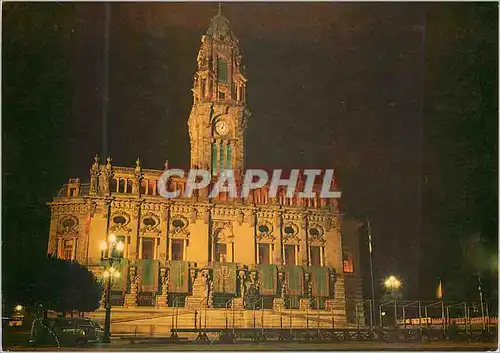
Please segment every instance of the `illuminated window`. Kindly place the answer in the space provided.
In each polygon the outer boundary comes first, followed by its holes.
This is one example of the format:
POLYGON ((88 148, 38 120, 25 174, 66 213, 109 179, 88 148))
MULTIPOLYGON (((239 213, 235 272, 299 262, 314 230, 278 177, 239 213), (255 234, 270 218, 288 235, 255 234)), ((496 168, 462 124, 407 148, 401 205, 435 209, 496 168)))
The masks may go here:
POLYGON ((344 255, 343 267, 344 273, 353 273, 354 271, 353 262, 353 255, 350 253, 346 252, 344 255))
POLYGON ((258 243, 259 264, 263 264, 267 265, 270 264, 270 256, 271 250, 270 248, 271 244, 264 244, 260 243, 259 245, 258 243))
POLYGON ((154 259, 154 239, 152 238, 142 238, 142 259, 154 259))
POLYGON ((173 239, 172 242, 172 260, 176 260, 183 261, 184 244, 184 240, 180 239, 173 239))
POLYGON ((228 71, 226 62, 223 58, 219 57, 217 59, 217 77, 219 82, 227 82, 228 77, 227 76, 227 71, 228 71))
POLYGON ((216 243, 215 246, 215 261, 218 262, 226 262, 227 260, 227 245, 223 243, 216 243))
POLYGON ((317 246, 310 246, 310 258, 311 266, 322 266, 321 261, 321 247, 317 246))
POLYGON ((73 258, 74 240, 72 239, 68 239, 63 241, 62 258, 66 260, 72 260, 73 258))
POLYGON ((285 261, 286 265, 296 265, 296 246, 294 245, 285 245, 284 248, 285 257, 285 261))

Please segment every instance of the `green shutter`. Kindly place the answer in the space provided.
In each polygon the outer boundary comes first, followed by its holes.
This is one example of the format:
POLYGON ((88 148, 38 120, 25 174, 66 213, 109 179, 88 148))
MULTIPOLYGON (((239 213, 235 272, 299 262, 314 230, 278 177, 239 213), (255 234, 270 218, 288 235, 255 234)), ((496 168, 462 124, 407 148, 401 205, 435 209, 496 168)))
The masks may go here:
POLYGON ((217 169, 217 146, 215 142, 213 143, 212 144, 212 174, 215 174, 217 169))
POLYGON ((225 60, 223 58, 219 57, 220 58, 217 58, 217 70, 218 81, 221 82, 227 82, 227 64, 225 60))
POLYGON ((227 169, 232 169, 232 147, 229 143, 226 148, 227 150, 227 159, 226 166, 227 164, 227 169))
POLYGON ((224 146, 221 142, 220 149, 220 157, 219 164, 221 173, 225 166, 224 165, 224 154, 225 156, 224 150, 224 146))

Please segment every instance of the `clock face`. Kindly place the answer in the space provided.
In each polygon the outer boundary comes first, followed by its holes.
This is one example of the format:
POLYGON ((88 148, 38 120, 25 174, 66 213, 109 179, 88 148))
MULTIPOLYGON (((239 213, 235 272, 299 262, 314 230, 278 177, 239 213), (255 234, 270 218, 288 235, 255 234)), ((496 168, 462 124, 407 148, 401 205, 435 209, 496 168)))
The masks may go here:
POLYGON ((222 136, 227 134, 229 131, 229 126, 227 122, 222 120, 221 120, 217 122, 215 126, 216 133, 222 136))

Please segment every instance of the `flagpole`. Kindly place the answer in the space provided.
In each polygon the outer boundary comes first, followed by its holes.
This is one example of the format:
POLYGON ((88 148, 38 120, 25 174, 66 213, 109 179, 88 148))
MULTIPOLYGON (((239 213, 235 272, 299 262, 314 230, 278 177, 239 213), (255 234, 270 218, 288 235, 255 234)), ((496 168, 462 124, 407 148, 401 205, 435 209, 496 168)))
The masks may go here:
POLYGON ((369 217, 367 217, 368 237, 369 253, 370 265, 371 287, 371 293, 373 302, 372 309, 370 312, 370 315, 371 319, 370 323, 373 324, 374 315, 373 310, 375 310, 375 301, 374 280, 373 267, 372 246, 372 238, 370 222, 369 217))

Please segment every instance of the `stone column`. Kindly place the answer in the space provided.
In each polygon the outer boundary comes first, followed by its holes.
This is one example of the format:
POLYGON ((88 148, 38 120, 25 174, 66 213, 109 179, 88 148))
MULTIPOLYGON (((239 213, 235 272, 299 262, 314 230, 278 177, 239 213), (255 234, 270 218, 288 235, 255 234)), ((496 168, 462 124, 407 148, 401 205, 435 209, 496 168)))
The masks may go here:
POLYGON ((300 299, 299 308, 301 311, 305 311, 309 309, 310 307, 310 303, 311 297, 310 299, 311 292, 310 294, 311 287, 310 278, 310 274, 306 272, 305 277, 305 284, 306 294, 306 298, 302 298, 300 299))
POLYGON ((280 290, 281 294, 279 298, 274 298, 273 301, 273 310, 278 311, 284 310, 285 306, 286 286, 284 273, 279 271, 278 276, 278 285, 280 286, 280 290))
POLYGON ((160 268, 161 288, 161 294, 157 296, 156 297, 156 307, 160 308, 164 308, 168 307, 167 299, 168 293, 168 269, 164 268, 160 268))
POLYGON ((238 274, 238 277, 240 281, 240 297, 235 298, 232 303, 232 307, 236 309, 243 309, 244 307, 244 297, 246 294, 246 285, 245 281, 246 279, 245 271, 244 270, 240 270, 238 274))
POLYGON ((137 305, 137 280, 136 267, 132 266, 131 266, 129 270, 130 280, 130 293, 125 294, 125 307, 136 307, 137 305))

